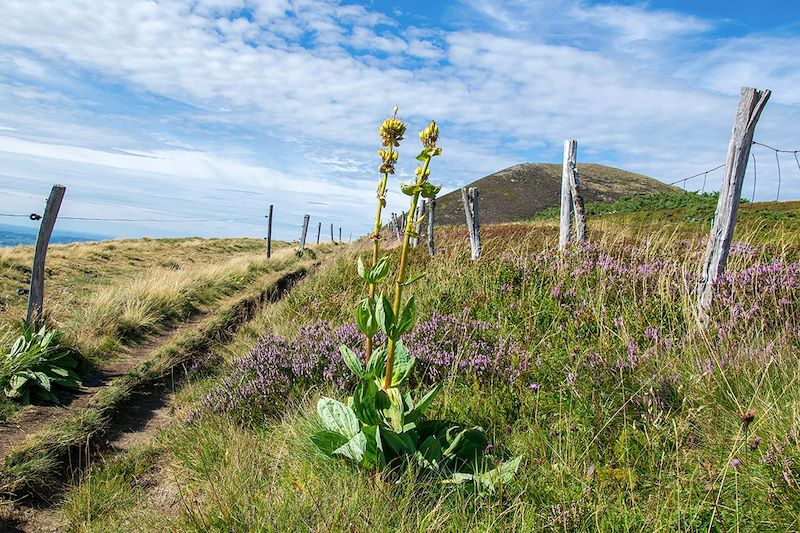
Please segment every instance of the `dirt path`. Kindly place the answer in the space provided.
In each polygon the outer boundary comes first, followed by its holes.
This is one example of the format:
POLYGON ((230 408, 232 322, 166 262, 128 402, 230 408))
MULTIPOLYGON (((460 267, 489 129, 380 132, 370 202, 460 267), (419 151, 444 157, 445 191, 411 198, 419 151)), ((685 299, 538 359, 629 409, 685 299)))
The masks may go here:
POLYGON ((76 409, 87 406, 96 393, 103 389, 110 381, 129 372, 141 363, 149 358, 153 352, 169 342, 181 333, 197 325, 209 313, 199 314, 184 322, 137 346, 105 367, 84 376, 84 389, 77 392, 68 392, 61 396, 62 405, 29 405, 0 426, 0 466, 4 462, 6 455, 29 435, 54 423, 64 420, 76 409))

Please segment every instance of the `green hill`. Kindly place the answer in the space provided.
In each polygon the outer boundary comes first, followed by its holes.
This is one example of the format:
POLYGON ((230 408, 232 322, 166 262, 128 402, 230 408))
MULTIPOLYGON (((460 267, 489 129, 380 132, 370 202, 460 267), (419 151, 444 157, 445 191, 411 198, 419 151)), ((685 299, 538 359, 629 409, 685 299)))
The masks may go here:
MULTIPOLYGON (((478 187, 480 192, 479 210, 482 224, 501 223, 522 220, 532 217, 541 211, 559 205, 562 167, 558 164, 522 163, 479 179, 466 186, 478 187)), ((628 196, 641 193, 674 191, 676 188, 644 175, 598 164, 587 163, 578 165, 586 203, 612 202, 628 196)), ((459 225, 465 222, 460 190, 457 189, 437 199, 436 221, 438 225, 459 225)))

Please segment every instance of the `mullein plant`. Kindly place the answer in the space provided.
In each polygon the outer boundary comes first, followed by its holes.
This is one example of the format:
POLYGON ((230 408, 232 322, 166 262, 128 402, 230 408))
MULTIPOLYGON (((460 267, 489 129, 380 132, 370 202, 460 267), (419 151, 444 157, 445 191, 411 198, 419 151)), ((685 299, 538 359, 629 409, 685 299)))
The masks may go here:
POLYGON ((419 198, 432 198, 441 188, 429 182, 431 160, 443 152, 437 145, 439 129, 433 120, 420 134, 423 148, 417 159, 420 163, 416 170, 414 183, 400 185, 402 192, 411 198, 404 233, 392 301, 385 294, 375 295, 375 287, 387 278, 390 270, 389 255, 377 260, 380 209, 384 206, 387 177, 393 170, 397 158, 393 148, 397 147, 406 127, 395 116, 385 121, 380 130, 386 149, 379 152, 384 163, 378 189, 378 217, 373 242, 373 259, 371 268, 367 269, 362 260, 358 261, 358 273, 370 286, 370 296, 359 303, 355 311, 356 325, 366 338, 365 346, 371 348, 372 339, 380 330, 386 335, 386 343, 368 353, 365 365, 350 347, 341 344, 340 351, 345 364, 359 379, 354 392, 345 403, 324 396, 318 401, 317 410, 325 429, 312 434, 312 441, 325 455, 343 457, 367 469, 415 465, 424 473, 448 483, 472 482, 480 490, 493 491, 497 486, 510 480, 518 468, 521 456, 500 464, 489 452, 492 448, 484 430, 479 427, 466 428, 448 421, 427 419, 425 415, 440 388, 440 383, 415 401, 407 386, 415 361, 400 338, 412 329, 416 320, 416 307, 413 295, 402 305, 403 289, 421 278, 407 279, 410 239, 416 236, 423 217, 414 219, 419 198))

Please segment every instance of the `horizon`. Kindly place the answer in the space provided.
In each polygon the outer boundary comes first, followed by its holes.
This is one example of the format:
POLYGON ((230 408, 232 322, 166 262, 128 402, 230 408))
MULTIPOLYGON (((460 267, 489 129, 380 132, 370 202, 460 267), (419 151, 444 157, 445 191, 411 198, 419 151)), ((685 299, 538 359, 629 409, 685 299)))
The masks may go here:
MULTIPOLYGON (((800 68, 793 60, 800 43, 800 8, 786 0, 766 3, 661 1, 647 3, 546 0, 539 2, 468 0, 430 5, 410 1, 398 9, 387 2, 176 0, 167 2, 78 2, 46 7, 22 1, 8 2, 0 27, 0 212, 13 215, 40 211, 53 182, 68 187, 59 218, 57 230, 116 236, 263 236, 268 204, 275 204, 274 238, 296 240, 304 213, 356 236, 368 232, 378 172, 378 125, 397 103, 408 128, 396 174, 390 178, 389 212, 401 210, 400 182, 413 176, 418 131, 432 118, 440 124, 443 155, 433 166, 432 181, 444 184, 443 194, 486 175, 523 162, 560 162, 563 139, 578 140, 578 161, 608 165, 669 182, 716 167, 724 159, 741 85, 774 91, 756 130, 756 141, 788 151, 800 149, 800 68), (73 218, 176 219, 175 223, 94 221, 73 218)), ((758 145, 752 149, 757 163, 756 202, 776 199, 778 170, 774 152, 758 145)), ((800 198, 800 162, 781 153, 781 200, 800 198)), ((749 198, 756 174, 750 163, 743 195, 749 198)), ((709 190, 717 189, 722 171, 708 173, 709 190)), ((701 188, 697 179, 686 184, 689 191, 701 188)))

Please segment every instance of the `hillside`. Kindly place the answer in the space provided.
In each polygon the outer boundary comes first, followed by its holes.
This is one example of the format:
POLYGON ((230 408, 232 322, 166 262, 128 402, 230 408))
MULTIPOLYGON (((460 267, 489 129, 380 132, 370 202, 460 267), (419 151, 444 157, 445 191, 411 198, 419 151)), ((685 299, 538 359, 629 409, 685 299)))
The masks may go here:
MULTIPOLYGON (((373 529, 403 531, 794 531, 800 518, 798 413, 800 398, 797 351, 800 346, 800 202, 743 204, 727 269, 710 309, 711 335, 699 329, 690 302, 708 227, 709 197, 700 196, 685 205, 622 211, 589 219, 590 245, 561 254, 555 251, 557 224, 553 219, 483 227, 484 254, 479 262, 470 261, 462 227, 437 230, 437 256, 430 258, 423 246, 410 251, 409 277, 426 273, 403 293, 416 299, 417 323, 402 339, 414 358, 412 395, 415 401, 436 383, 443 384, 426 417, 485 429, 497 458, 522 457, 516 472, 493 492, 470 483, 449 485, 413 468, 356 468, 342 458, 324 455, 310 439, 321 426, 316 401, 323 395, 347 400, 357 383, 340 354, 341 342, 361 353, 363 339, 353 323, 353 308, 364 298, 365 286, 355 269, 356 255, 365 256, 367 243, 316 246, 303 258, 286 246, 269 262, 261 258, 261 242, 241 239, 99 243, 53 247, 53 316, 68 332, 96 316, 96 299, 69 295, 109 291, 120 295, 117 304, 130 300, 132 279, 150 279, 159 264, 184 278, 232 255, 217 279, 193 278, 226 291, 224 302, 205 301, 173 338, 166 336, 185 315, 158 326, 161 345, 115 351, 122 360, 141 352, 145 365, 112 385, 83 411, 67 408, 72 414, 7 452, 0 489, 17 497, 51 486, 51 507, 0 501, 0 530, 129 531, 367 531, 373 529), (93 451, 88 475, 51 466, 75 448, 93 451), (286 274, 308 270, 294 285, 277 285, 270 300, 260 296, 286 274), (113 267, 96 287, 79 273, 102 265, 113 267), (134 417, 118 435, 108 418, 134 417), (160 384, 155 407, 141 392, 160 384), (71 307, 88 311, 70 320, 71 307)), ((379 283, 378 292, 390 293, 394 275, 379 283)), ((2 430, 13 430, 23 417, 21 411, 2 430)), ((19 261, 6 254, 8 271, 19 261)))
MULTIPOLYGON (((511 222, 530 218, 545 209, 559 205, 562 167, 557 164, 543 164, 521 163, 472 182, 468 186, 478 187, 480 192, 480 217, 483 224, 511 222)), ((675 188, 647 176, 603 165, 587 163, 577 165, 587 202, 612 202, 633 194, 675 190, 675 188)), ((436 224, 444 226, 465 224, 460 190, 457 189, 437 199, 436 224)))

